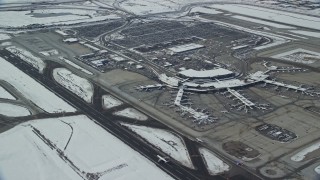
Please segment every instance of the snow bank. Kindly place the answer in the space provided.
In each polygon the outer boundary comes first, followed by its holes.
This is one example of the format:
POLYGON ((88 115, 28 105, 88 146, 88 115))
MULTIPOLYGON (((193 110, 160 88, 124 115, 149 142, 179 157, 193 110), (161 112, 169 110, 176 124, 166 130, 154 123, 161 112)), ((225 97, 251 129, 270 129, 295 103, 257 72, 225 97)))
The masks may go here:
POLYGON ((121 116, 129 118, 138 120, 143 121, 147 120, 148 118, 148 117, 137 110, 132 108, 126 108, 126 109, 119 111, 115 112, 114 115, 121 116))
POLYGON ((304 160, 305 157, 310 153, 320 148, 320 142, 316 142, 318 143, 315 143, 312 145, 302 150, 291 157, 291 160, 294 161, 299 162, 303 160, 304 160))
POLYGON ((119 106, 123 104, 123 102, 116 98, 110 95, 103 95, 102 98, 102 104, 104 109, 111 109, 111 108, 119 106))
POLYGON ((0 114, 3 115, 10 117, 17 117, 26 116, 30 115, 30 113, 28 109, 24 107, 12 104, 6 103, 0 103, 0 114))
POLYGON ((291 32, 302 35, 307 35, 305 36, 320 38, 320 33, 318 32, 305 31, 299 30, 290 30, 290 32, 291 32))
POLYGON ((63 57, 60 57, 58 58, 64 61, 75 68, 87 74, 92 75, 93 75, 93 73, 85 69, 69 60, 63 57))
POLYGON ((1 86, 0 87, 0 98, 5 99, 16 100, 16 98, 5 89, 1 86))
POLYGON ((45 111, 49 113, 70 112, 77 111, 73 107, 68 104, 53 93, 47 89, 30 77, 4 59, 0 57, 0 79, 8 82, 27 98, 37 106, 45 111))
POLYGON ((121 125, 122 125, 128 128, 156 147, 174 159, 178 161, 185 166, 194 169, 189 153, 181 137, 171 132, 165 130, 141 126, 126 124, 122 123, 121 125))
POLYGON ((1 34, 0 32, 0 41, 11 39, 11 37, 10 36, 6 34, 1 34))
POLYGON ((0 27, 11 27, 15 28, 32 25, 43 25, 47 26, 54 25, 68 25, 80 23, 100 21, 111 19, 116 19, 120 17, 115 14, 101 14, 94 10, 74 9, 70 9, 62 8, 60 9, 36 9, 32 11, 0 11, 0 27))
POLYGON ((6 48, 7 50, 21 58, 21 59, 25 61, 29 64, 33 66, 34 68, 38 69, 40 73, 43 73, 43 71, 46 65, 44 61, 42 59, 35 56, 31 53, 30 52, 23 49, 19 48, 15 46, 11 46, 6 48))
POLYGON ((203 158, 205 162, 206 166, 208 170, 211 175, 216 175, 230 170, 230 169, 229 165, 228 165, 220 159, 213 153, 207 149, 205 148, 199 148, 199 151, 203 158))
POLYGON ((134 179, 147 180, 155 178, 167 180, 172 178, 143 156, 106 131, 84 115, 77 116, 36 120, 19 125, 1 134, 0 135, 0 143, 1 147, 0 154, 0 167, 3 179, 17 180, 26 179, 33 179, 50 180, 54 179, 73 180, 78 180, 89 179, 88 175, 94 176, 97 179, 134 179))
POLYGON ((84 100, 88 103, 91 103, 94 91, 93 85, 87 80, 78 76, 74 74, 70 71, 64 68, 57 68, 53 70, 53 78, 60 84, 78 96, 84 100))

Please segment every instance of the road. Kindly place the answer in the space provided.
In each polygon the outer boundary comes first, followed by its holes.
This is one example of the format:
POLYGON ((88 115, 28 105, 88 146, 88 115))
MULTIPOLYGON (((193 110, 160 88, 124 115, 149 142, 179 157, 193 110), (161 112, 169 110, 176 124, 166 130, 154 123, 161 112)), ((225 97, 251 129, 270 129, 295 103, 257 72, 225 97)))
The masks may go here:
MULTIPOLYGON (((109 132, 131 147, 133 149, 137 151, 146 157, 153 162, 160 168, 172 176, 176 179, 191 180, 200 179, 201 175, 195 170, 188 169, 182 166, 173 160, 169 163, 157 163, 158 159, 156 155, 160 153, 159 152, 138 139, 118 124, 114 122, 108 117, 102 114, 93 107, 93 106, 86 103, 81 99, 77 96, 72 93, 61 86, 57 85, 51 77, 47 77, 42 74, 39 74, 38 71, 28 64, 5 50, 0 51, 0 56, 4 58, 11 63, 28 75, 33 78, 41 84, 65 100, 88 116, 95 120, 96 123, 100 125, 109 132)), ((48 69, 44 70, 48 72, 48 69)), ((214 179, 220 179, 215 177, 214 179)))

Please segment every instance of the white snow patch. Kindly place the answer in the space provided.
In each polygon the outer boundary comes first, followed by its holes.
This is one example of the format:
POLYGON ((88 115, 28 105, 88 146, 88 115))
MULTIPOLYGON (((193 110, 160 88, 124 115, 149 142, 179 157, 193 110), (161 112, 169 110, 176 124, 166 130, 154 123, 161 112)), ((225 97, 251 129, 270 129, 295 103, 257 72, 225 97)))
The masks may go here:
POLYGON ((318 60, 319 62, 320 58, 320 53, 303 49, 299 48, 297 49, 296 49, 282 53, 272 56, 272 58, 276 58, 284 60, 289 61, 306 64, 311 64, 318 60))
POLYGON ((10 42, 4 42, 0 44, 2 46, 11 46, 13 44, 10 42))
POLYGON ((11 37, 9 35, 0 33, 0 41, 11 39, 11 37))
POLYGON ((295 30, 290 30, 290 32, 291 32, 302 35, 307 35, 305 36, 320 38, 320 32, 313 32, 309 31, 295 30))
POLYGON ((69 60, 63 57, 60 57, 58 58, 64 61, 75 68, 87 74, 92 75, 93 75, 93 73, 85 69, 69 60))
POLYGON ((111 108, 119 106, 123 104, 123 102, 116 98, 110 95, 103 95, 102 98, 103 108, 106 109, 111 109, 111 108))
POLYGON ((156 177, 164 180, 173 179, 146 158, 139 153, 135 151, 118 139, 99 126, 90 119, 83 115, 77 116, 36 120, 24 123, 13 128, 1 134, 0 135, 0 161, 1 177, 5 179, 15 180, 26 179, 34 179, 49 180, 53 179, 70 180, 79 180, 88 179, 85 174, 90 173, 96 175, 100 175, 100 179, 135 179, 148 180, 156 177), (43 137, 41 139, 39 133, 43 137), (50 142, 51 146, 47 143, 50 142), (65 158, 60 157, 65 156, 65 158))
POLYGON ((182 138, 175 134, 166 130, 159 129, 142 126, 127 124, 122 123, 121 125, 122 125, 128 128, 159 149, 174 159, 178 161, 185 166, 194 169, 189 153, 186 147, 182 138))
POLYGON ((306 155, 320 148, 320 142, 316 142, 318 143, 315 143, 308 147, 302 150, 291 157, 291 160, 294 161, 299 162, 303 160, 305 160, 303 159, 307 156, 306 155))
POLYGON ((26 62, 31 65, 35 68, 39 70, 40 73, 43 73, 43 71, 46 66, 45 62, 40 58, 35 56, 31 53, 28 51, 27 51, 24 49, 19 48, 15 46, 11 46, 6 48, 8 51, 16 55, 26 62))
POLYGON ((284 25, 276 23, 274 23, 262 20, 252 18, 236 15, 235 16, 231 16, 234 18, 243 20, 247 21, 261 24, 277 28, 284 29, 296 29, 296 28, 289 26, 284 25))
POLYGON ((89 103, 93 102, 92 101, 93 94, 94 90, 93 85, 87 80, 74 74, 70 71, 64 68, 57 68, 53 70, 53 76, 56 81, 63 86, 84 100, 89 103))
POLYGON ((133 108, 126 108, 126 109, 119 111, 115 112, 114 114, 118 116, 121 116, 134 119, 142 121, 144 121, 148 119, 148 117, 139 111, 133 108))
POLYGON ((206 166, 208 170, 211 175, 216 175, 230 170, 230 169, 229 165, 224 162, 220 159, 213 153, 207 149, 205 148, 199 148, 199 151, 203 158, 205 162, 206 166))
POLYGON ((32 11, 34 12, 28 11, 0 11, 0 27, 11 27, 16 28, 30 25, 39 24, 47 26, 54 25, 67 25, 81 23, 90 22, 101 21, 109 19, 116 19, 120 17, 115 14, 101 14, 94 10, 72 9, 63 8, 59 9, 37 9, 32 11), (13 18, 7 18, 11 16, 13 18), (11 19, 14 18, 14 20, 11 19))
POLYGON ((0 98, 5 99, 16 100, 16 98, 14 96, 1 86, 0 87, 0 98))
POLYGON ((320 175, 320 165, 318 166, 313 170, 316 172, 316 173, 320 175))
POLYGON ((49 113, 72 112, 77 111, 73 107, 68 104, 53 93, 47 89, 30 77, 4 59, 0 57, 0 79, 6 81, 14 87, 28 99, 40 108, 49 113))
POLYGON ((30 113, 28 109, 24 107, 21 106, 8 103, 0 103, 0 114, 5 116, 12 117, 17 117, 26 116, 30 115, 30 113))
POLYGON ((45 56, 50 56, 57 55, 60 53, 55 49, 53 49, 51 50, 39 52, 41 54, 45 56))

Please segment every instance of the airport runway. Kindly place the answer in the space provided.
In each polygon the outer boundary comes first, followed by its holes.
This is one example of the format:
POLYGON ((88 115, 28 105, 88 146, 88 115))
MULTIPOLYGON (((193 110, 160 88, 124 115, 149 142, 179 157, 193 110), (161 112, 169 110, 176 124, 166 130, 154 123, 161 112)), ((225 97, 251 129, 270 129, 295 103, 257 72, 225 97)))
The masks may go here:
MULTIPOLYGON (((173 160, 168 163, 158 163, 157 154, 161 154, 156 150, 152 148, 131 134, 123 128, 118 124, 114 122, 108 117, 102 114, 93 107, 93 106, 86 103, 76 95, 67 90, 61 86, 56 84, 52 77, 47 77, 43 74, 39 74, 37 69, 34 68, 9 52, 5 50, 0 51, 0 56, 2 57, 33 78, 41 84, 65 100, 88 116, 95 120, 96 123, 100 125, 112 134, 128 145, 135 150, 139 152, 155 163, 157 166, 172 176, 176 179, 186 180, 203 179, 215 179, 213 180, 225 179, 219 176, 211 177, 203 177, 203 174, 196 170, 192 170, 184 167, 173 160)), ((46 68, 45 71, 49 71, 46 68)))

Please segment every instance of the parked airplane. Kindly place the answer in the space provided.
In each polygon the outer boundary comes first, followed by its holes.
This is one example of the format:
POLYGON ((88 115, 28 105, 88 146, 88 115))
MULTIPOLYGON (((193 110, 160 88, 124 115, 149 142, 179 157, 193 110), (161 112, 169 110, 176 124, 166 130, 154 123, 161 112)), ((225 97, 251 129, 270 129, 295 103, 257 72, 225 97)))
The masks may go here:
POLYGON ((157 155, 158 159, 158 162, 162 162, 161 161, 165 163, 166 163, 170 162, 165 158, 167 157, 163 157, 159 155, 157 155))

